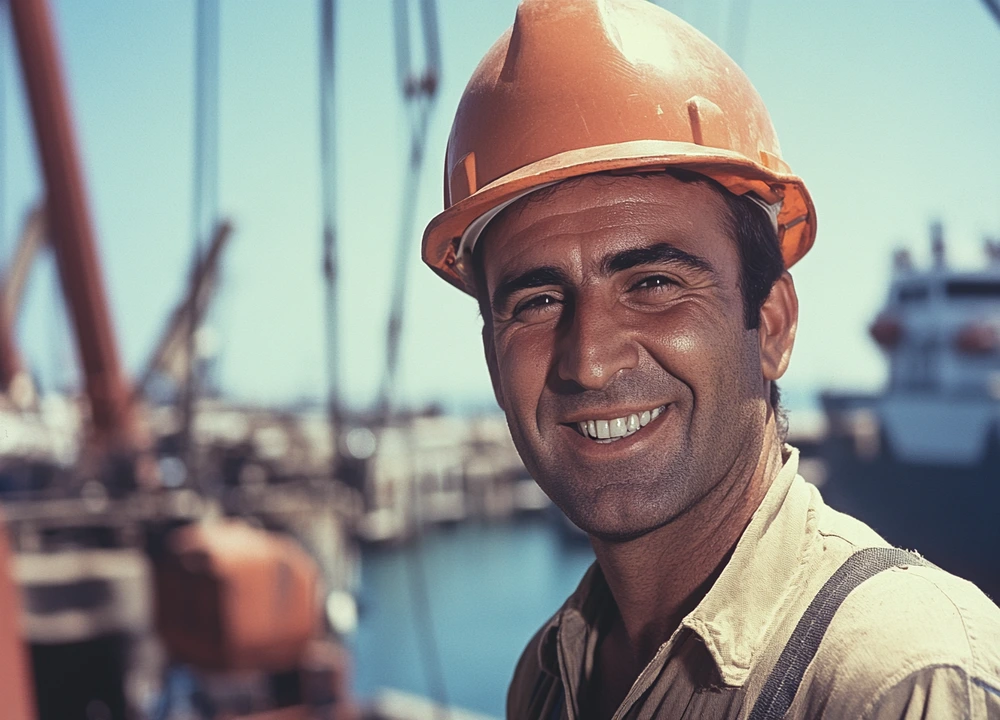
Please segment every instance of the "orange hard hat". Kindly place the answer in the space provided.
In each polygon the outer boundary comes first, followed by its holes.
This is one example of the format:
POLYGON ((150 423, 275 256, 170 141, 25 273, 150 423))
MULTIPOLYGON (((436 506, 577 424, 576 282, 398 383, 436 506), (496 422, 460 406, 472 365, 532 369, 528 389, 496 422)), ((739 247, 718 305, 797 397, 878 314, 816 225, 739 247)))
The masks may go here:
POLYGON ((459 103, 446 151, 444 178, 444 210, 429 223, 423 237, 423 258, 442 278, 474 295, 469 254, 484 226, 503 208, 526 193, 568 178, 606 171, 647 172, 674 166, 709 176, 736 194, 753 193, 757 202, 771 207, 787 268, 802 257, 813 244, 816 228, 815 212, 807 189, 781 158, 777 137, 765 106, 745 74, 718 46, 685 22, 647 0, 521 0, 513 26, 492 46, 473 74, 459 103))

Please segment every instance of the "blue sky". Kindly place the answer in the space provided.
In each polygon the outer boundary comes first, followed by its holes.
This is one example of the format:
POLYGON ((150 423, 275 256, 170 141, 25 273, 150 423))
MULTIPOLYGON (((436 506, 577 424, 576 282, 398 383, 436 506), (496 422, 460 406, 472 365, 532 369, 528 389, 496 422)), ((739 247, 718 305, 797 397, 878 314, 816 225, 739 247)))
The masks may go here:
MULTIPOLYGON (((942 217, 956 264, 979 264, 982 236, 1000 232, 1000 29, 978 0, 845 0, 835 3, 752 0, 742 64, 770 109, 787 162, 806 180, 818 208, 819 234, 815 248, 793 271, 802 304, 799 336, 785 387, 798 396, 827 387, 876 388, 884 377, 881 359, 865 331, 883 299, 892 249, 905 244, 921 261, 927 257, 927 224, 942 217)), ((318 155, 317 2, 302 0, 222 0, 219 207, 236 225, 212 322, 221 340, 220 378, 223 389, 240 399, 272 403, 323 397, 324 375, 318 155)), ((113 313, 125 366, 137 373, 181 290, 191 247, 194 4, 52 0, 113 313)), ((342 282, 344 394, 355 408, 373 403, 381 372, 406 137, 395 77, 389 0, 340 0, 338 30, 338 175, 342 282)), ((404 403, 441 400, 450 406, 486 405, 492 396, 481 352, 476 304, 440 281, 419 262, 419 230, 441 208, 440 171, 451 115, 477 60, 514 17, 515 0, 438 0, 444 73, 418 204, 419 227, 413 238, 399 386, 404 403)), ((9 33, 0 40, 6 126, 1 255, 8 257, 28 207, 41 195, 35 152, 9 33)), ((71 382, 76 376, 74 354, 50 260, 37 265, 17 333, 24 353, 46 384, 71 382)), ((726 48, 730 0, 663 0, 665 4, 726 48)))

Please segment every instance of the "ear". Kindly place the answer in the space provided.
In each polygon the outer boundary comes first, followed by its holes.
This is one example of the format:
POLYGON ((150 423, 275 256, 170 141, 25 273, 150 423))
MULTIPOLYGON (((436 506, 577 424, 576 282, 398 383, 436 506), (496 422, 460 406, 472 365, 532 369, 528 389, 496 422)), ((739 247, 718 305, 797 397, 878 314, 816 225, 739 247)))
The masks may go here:
POLYGON ((798 317, 798 301, 792 278, 786 270, 773 286, 761 309, 758 333, 762 371, 764 379, 770 382, 776 381, 784 374, 788 366, 796 334, 798 317))
POLYGON ((497 403, 502 410, 506 411, 505 403, 500 378, 492 331, 492 324, 488 322, 484 322, 482 333, 484 352, 489 372, 494 393, 497 403))

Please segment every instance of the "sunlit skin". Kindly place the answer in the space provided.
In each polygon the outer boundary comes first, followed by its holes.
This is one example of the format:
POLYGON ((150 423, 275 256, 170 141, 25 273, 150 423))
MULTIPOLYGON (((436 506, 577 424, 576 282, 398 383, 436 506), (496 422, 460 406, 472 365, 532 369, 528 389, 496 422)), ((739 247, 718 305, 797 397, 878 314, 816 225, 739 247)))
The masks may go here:
POLYGON ((497 399, 506 414, 513 439, 529 471, 555 503, 589 536, 620 613, 598 650, 591 702, 596 717, 610 717, 643 667, 710 586, 782 464, 781 444, 768 398, 771 384, 785 372, 795 336, 797 302, 790 275, 781 276, 762 308, 760 328, 746 329, 739 283, 739 259, 722 196, 707 184, 663 176, 590 177, 554 188, 543 197, 520 199, 490 224, 483 239, 483 270, 491 311, 484 327, 484 346, 497 399), (667 410, 636 434, 605 445, 583 436, 576 428, 578 421, 619 417, 661 406, 667 410))

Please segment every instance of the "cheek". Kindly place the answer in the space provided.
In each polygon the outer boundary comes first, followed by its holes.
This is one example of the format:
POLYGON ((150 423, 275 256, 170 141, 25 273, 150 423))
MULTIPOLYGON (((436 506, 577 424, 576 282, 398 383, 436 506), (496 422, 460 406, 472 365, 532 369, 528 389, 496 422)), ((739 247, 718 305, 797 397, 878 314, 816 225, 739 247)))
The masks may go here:
POLYGON ((533 417, 541 394, 546 384, 550 368, 553 351, 553 342, 551 336, 537 331, 523 331, 506 338, 498 338, 496 350, 498 369, 505 397, 516 417, 516 422, 520 425, 525 425, 529 417, 533 417))
POLYGON ((693 303, 687 303, 678 306, 659 316, 654 321, 646 325, 645 333, 652 346, 656 347, 662 355, 681 361, 685 364, 702 361, 718 354, 720 347, 725 344, 721 325, 722 319, 717 313, 710 313, 693 303))
POLYGON ((673 354, 678 354, 687 356, 696 354, 700 345, 697 333, 693 332, 690 327, 673 333, 668 333, 661 339, 661 343, 673 354))
POLYGON ((647 347, 665 369, 697 392, 706 392, 715 387, 730 385, 737 377, 742 378, 753 360, 748 343, 755 342, 756 333, 746 331, 742 325, 742 316, 732 318, 722 311, 709 312, 703 307, 690 306, 677 308, 646 329, 647 347))

